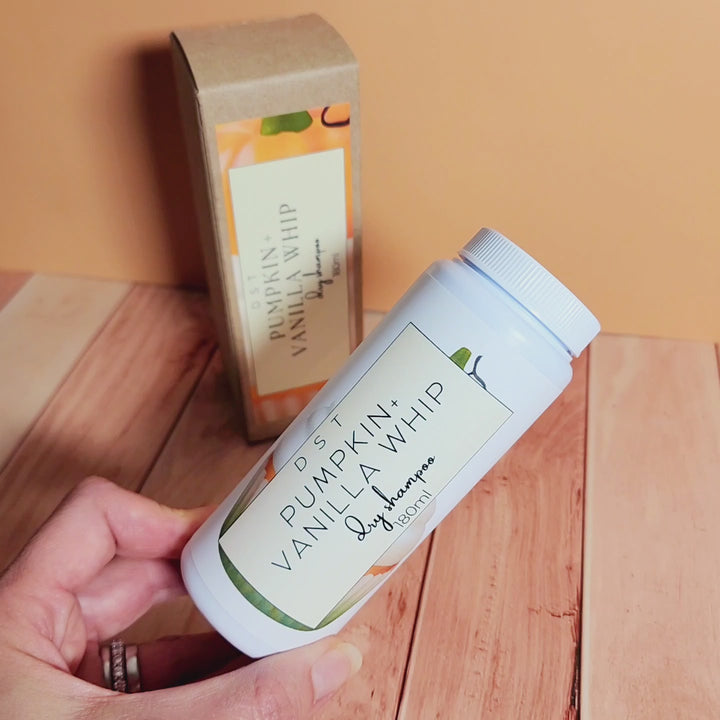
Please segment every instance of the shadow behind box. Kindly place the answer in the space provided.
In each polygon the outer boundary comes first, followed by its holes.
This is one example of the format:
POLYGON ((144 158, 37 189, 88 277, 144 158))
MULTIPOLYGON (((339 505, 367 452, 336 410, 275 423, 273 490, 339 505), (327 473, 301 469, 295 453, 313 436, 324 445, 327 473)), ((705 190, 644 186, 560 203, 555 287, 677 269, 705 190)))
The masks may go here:
POLYGON ((232 390, 242 410, 248 439, 255 441, 277 436, 341 366, 363 337, 360 264, 359 123, 358 65, 350 49, 336 31, 318 15, 307 15, 290 19, 175 31, 171 37, 173 62, 187 144, 205 262, 219 342, 232 390))

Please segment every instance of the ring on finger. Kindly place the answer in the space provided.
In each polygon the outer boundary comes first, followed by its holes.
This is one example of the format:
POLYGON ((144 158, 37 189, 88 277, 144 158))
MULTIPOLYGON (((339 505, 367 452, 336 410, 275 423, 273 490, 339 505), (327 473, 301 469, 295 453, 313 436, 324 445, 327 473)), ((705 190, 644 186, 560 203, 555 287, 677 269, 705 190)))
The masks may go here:
POLYGON ((107 687, 118 692, 130 693, 139 692, 141 689, 140 672, 138 660, 138 645, 127 645, 120 639, 114 639, 110 643, 100 646, 100 655, 102 663, 104 680, 107 687))

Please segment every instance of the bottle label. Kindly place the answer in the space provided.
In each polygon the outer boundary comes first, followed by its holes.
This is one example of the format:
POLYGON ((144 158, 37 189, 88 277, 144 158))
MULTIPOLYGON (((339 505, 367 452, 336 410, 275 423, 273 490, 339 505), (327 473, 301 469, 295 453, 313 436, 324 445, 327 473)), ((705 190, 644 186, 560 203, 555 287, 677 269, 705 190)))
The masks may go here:
POLYGON ((461 349, 449 357, 414 325, 409 323, 284 465, 276 470, 270 461, 237 502, 222 528, 219 543, 222 560, 231 580, 252 604, 280 623, 307 631, 328 624, 361 599, 416 547, 436 509, 434 499, 512 414, 511 410, 484 388, 484 383, 463 370, 469 351, 461 349))
POLYGON ((348 357, 351 350, 348 265, 353 243, 349 104, 222 124, 215 128, 222 171, 233 273, 242 328, 251 355, 249 364, 251 396, 259 420, 266 421, 296 413, 348 357))

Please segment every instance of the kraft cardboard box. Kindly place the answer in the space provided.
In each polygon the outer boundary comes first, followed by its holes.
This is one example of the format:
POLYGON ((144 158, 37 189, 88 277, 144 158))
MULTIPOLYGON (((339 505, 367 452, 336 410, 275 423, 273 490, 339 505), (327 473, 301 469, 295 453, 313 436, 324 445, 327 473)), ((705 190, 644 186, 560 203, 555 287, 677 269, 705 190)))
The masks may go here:
POLYGON ((242 408, 248 438, 258 440, 278 435, 342 364, 363 337, 360 264, 359 104, 358 65, 350 49, 336 31, 318 15, 308 15, 290 19, 175 31, 171 36, 172 53, 189 155, 209 287, 223 359, 233 392, 242 408))

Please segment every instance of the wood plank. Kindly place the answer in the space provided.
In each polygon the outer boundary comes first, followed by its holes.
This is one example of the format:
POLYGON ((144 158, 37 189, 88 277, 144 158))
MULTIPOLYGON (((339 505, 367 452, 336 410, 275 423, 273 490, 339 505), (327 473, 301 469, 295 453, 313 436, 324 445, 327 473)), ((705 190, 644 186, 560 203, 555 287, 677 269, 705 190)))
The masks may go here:
POLYGON ((2 271, 0 274, 0 309, 2 309, 27 281, 31 277, 31 273, 15 272, 10 272, 2 271))
POLYGON ((0 567, 12 558, 68 491, 82 478, 91 474, 103 475, 126 487, 138 488, 146 476, 207 363, 215 344, 205 296, 147 286, 133 289, 77 364, 36 422, 0 475, 0 567))
POLYGON ((24 284, 0 313, 0 341, 2 345, 0 356, 0 394, 4 411, 0 417, 0 469, 4 465, 14 449, 87 346, 129 290, 128 284, 76 278, 35 275, 24 284))
POLYGON ((582 720, 720 718, 720 674, 716 671, 720 652, 720 435, 720 388, 716 356, 712 344, 605 336, 593 347, 589 388, 588 450, 582 644, 581 711, 582 720))
POLYGON ((587 360, 586 355, 575 363, 575 377, 565 392, 435 532, 399 717, 405 720, 437 718, 574 718, 573 700, 579 620, 587 360))
MULTIPOLYGON (((231 405, 231 398, 219 355, 215 355, 143 488, 143 493, 169 505, 188 506, 218 502, 229 492, 266 450, 269 443, 248 446, 238 431, 236 414, 231 405)), ((363 670, 329 703, 317 714, 318 718, 368 719, 369 706, 375 718, 395 717, 405 670, 428 548, 426 543, 413 556, 371 600, 343 631, 342 636, 358 645, 366 655, 363 670)), ((205 631, 209 626, 186 597, 154 609, 123 635, 130 641, 141 641, 166 635, 205 631)), ((366 327, 374 327, 372 316, 366 327)))

